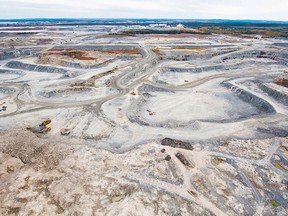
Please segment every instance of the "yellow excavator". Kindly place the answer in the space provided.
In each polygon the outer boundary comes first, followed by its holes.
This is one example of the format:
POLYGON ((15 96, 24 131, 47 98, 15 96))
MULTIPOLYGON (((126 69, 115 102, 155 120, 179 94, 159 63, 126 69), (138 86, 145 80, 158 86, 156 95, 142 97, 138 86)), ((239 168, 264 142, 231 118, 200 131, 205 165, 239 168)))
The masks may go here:
POLYGON ((43 121, 39 126, 39 131, 40 133, 44 133, 50 131, 51 129, 51 120, 49 119, 47 119, 43 121))
POLYGON ((37 127, 37 125, 33 127, 27 127, 26 129, 32 132, 37 134, 40 133, 46 133, 51 130, 51 120, 49 119, 45 119, 47 120, 43 120, 37 127))

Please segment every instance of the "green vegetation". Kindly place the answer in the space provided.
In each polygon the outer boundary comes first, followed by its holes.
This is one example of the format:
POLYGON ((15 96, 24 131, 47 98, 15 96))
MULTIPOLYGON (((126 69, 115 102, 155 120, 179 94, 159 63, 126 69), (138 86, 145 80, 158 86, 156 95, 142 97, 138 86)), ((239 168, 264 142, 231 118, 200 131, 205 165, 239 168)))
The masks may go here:
POLYGON ((284 166, 286 165, 283 164, 279 161, 275 161, 274 164, 275 167, 285 172, 288 172, 288 168, 284 166))
POLYGON ((203 35, 220 34, 226 34, 238 36, 243 36, 252 37, 255 35, 261 35, 264 37, 288 37, 288 26, 280 27, 269 26, 265 27, 265 26, 261 27, 257 26, 258 27, 252 26, 226 26, 217 25, 215 26, 199 26, 196 30, 188 29, 190 28, 182 29, 133 29, 111 34, 111 35, 134 36, 140 34, 144 35, 145 34, 199 34, 203 35))
POLYGON ((28 35, 37 34, 37 32, 18 32, 15 34, 20 35, 28 35))
POLYGON ((63 54, 64 56, 68 56, 72 58, 75 58, 79 60, 93 60, 97 59, 94 57, 90 57, 86 55, 88 54, 83 51, 71 50, 67 50, 69 51, 65 51, 63 54))
POLYGON ((279 203, 275 200, 270 200, 269 203, 272 207, 277 208, 279 205, 279 203))
POLYGON ((184 23, 186 29, 174 29, 170 28, 164 29, 134 29, 126 30, 113 35, 133 36, 139 34, 201 34, 205 35, 218 34, 227 34, 231 35, 240 36, 252 37, 255 35, 261 35, 264 37, 288 37, 288 24, 267 24, 239 23, 235 23, 184 23))
POLYGON ((261 35, 264 37, 288 37, 288 27, 265 27, 245 26, 208 26, 204 27, 199 27, 198 30, 204 33, 224 34, 228 34, 240 36, 243 35, 261 35))
POLYGON ((225 159, 223 159, 219 157, 215 157, 211 159, 211 162, 212 164, 217 166, 218 165, 224 162, 226 162, 225 159))
POLYGON ((67 51, 69 52, 65 52, 64 55, 66 55, 70 57, 74 57, 80 55, 82 55, 82 52, 80 51, 67 51))
POLYGON ((144 34, 200 34, 209 35, 212 33, 206 32, 202 32, 194 31, 187 29, 130 29, 132 30, 128 30, 121 32, 117 33, 117 35, 129 35, 144 34))

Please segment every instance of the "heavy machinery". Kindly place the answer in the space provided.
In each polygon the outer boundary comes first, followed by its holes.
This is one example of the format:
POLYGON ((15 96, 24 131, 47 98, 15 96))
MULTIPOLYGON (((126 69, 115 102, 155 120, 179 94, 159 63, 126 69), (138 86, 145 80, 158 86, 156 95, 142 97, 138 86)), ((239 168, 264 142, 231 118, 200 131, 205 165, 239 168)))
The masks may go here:
POLYGON ((51 120, 49 119, 47 119, 43 121, 39 126, 39 133, 45 133, 51 130, 51 126, 50 123, 51 125, 51 120))
POLYGON ((66 136, 70 134, 70 129, 65 128, 61 128, 60 130, 60 134, 64 136, 66 136))
POLYGON ((47 120, 43 120, 42 123, 33 127, 27 127, 26 129, 36 134, 42 133, 46 133, 51 130, 51 120, 49 119, 45 119, 47 120))
POLYGON ((5 102, 4 102, 0 104, 1 108, 0 109, 0 113, 2 111, 6 111, 7 107, 5 104, 7 103, 5 102))
POLYGON ((6 111, 7 107, 6 105, 5 105, 1 107, 0 110, 1 111, 6 111))

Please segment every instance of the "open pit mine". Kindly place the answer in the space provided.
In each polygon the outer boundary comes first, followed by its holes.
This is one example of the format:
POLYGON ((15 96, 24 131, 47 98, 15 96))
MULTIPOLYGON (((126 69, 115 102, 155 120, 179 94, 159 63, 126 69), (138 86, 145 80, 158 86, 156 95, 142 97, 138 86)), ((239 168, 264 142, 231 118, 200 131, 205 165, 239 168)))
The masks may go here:
POLYGON ((284 38, 252 38, 213 34, 117 34, 128 26, 94 25, 70 25, 57 25, 0 27, 0 215, 140 215, 188 215, 288 215, 288 40, 284 38))

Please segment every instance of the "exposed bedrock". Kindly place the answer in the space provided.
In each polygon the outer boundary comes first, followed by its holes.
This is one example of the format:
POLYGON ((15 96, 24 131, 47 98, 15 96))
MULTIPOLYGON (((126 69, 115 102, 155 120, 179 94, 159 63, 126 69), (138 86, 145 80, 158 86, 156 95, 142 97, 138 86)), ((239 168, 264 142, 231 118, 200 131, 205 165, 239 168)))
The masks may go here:
POLYGON ((188 52, 190 53, 184 51, 170 52, 172 53, 166 52, 165 52, 167 59, 176 60, 176 61, 183 60, 181 61, 200 59, 210 59, 213 57, 219 56, 237 51, 240 49, 232 49, 234 50, 216 51, 206 50, 201 53, 193 52, 188 52))
POLYGON ((141 50, 138 44, 115 44, 111 45, 107 44, 102 44, 104 45, 83 45, 65 46, 56 46, 53 48, 58 49, 73 49, 89 51, 98 50, 98 51, 113 50, 117 49, 124 50, 132 50, 136 48, 139 49, 140 52, 141 50))
POLYGON ((281 103, 288 106, 288 95, 284 93, 279 91, 279 90, 274 89, 264 84, 260 84, 259 87, 270 96, 272 97, 281 103))
POLYGON ((58 49, 73 49, 89 51, 98 50, 113 50, 117 49, 130 50, 137 48, 139 48, 139 46, 138 44, 132 45, 127 44, 123 45, 119 44, 120 45, 115 44, 111 45, 107 44, 102 44, 104 45, 84 45, 60 46, 56 46, 53 48, 58 49))
MULTIPOLYGON (((184 68, 170 67, 166 69, 167 71, 172 72, 188 72, 199 73, 212 70, 225 70, 225 66, 223 65, 215 65, 211 66, 199 67, 188 68, 184 68)), ((236 68, 237 67, 233 68, 236 69, 236 68)), ((165 69, 164 70, 165 72, 165 69)))
POLYGON ((174 91, 172 91, 172 90, 160 87, 158 87, 148 84, 145 84, 141 85, 138 89, 138 91, 141 93, 156 92, 169 92, 174 93, 174 91))
POLYGON ((287 137, 288 135, 288 130, 286 129, 285 129, 278 127, 274 127, 262 128, 260 127, 256 129, 259 131, 259 132, 268 134, 279 137, 287 137))
MULTIPOLYGON (((225 108, 223 115, 217 114, 211 116, 211 118, 207 118, 207 116, 199 115, 193 115, 193 110, 201 105, 197 103, 191 107, 191 112, 185 120, 177 117, 173 118, 165 118, 161 120, 154 120, 156 119, 163 118, 160 111, 156 114, 155 112, 156 117, 152 119, 144 114, 146 109, 148 115, 153 115, 153 111, 157 112, 157 108, 154 108, 147 105, 151 99, 157 97, 157 92, 169 92, 176 93, 166 88, 158 87, 148 84, 143 84, 138 88, 138 92, 144 96, 139 98, 131 105, 130 113, 127 116, 131 123, 132 122, 147 126, 156 127, 170 128, 189 127, 194 130, 199 130, 199 122, 229 123, 246 119, 252 116, 255 116, 263 114, 270 114, 276 112, 274 108, 270 103, 263 99, 253 94, 234 85, 227 81, 220 84, 231 90, 232 94, 231 93, 223 95, 223 97, 219 98, 217 95, 210 100, 218 100, 220 99, 229 103, 230 105, 225 108), (234 104, 239 104, 235 107, 234 104)), ((203 104, 203 109, 208 109, 205 104, 205 103, 209 103, 209 99, 208 101, 203 104)))
POLYGON ((69 67, 79 69, 90 69, 103 67, 118 60, 122 60, 124 61, 131 60, 132 58, 128 56, 120 56, 122 57, 117 57, 106 61, 101 63, 94 64, 88 65, 90 64, 84 64, 76 62, 66 61, 64 59, 63 63, 64 68, 65 67, 69 67))
POLYGON ((84 65, 80 63, 75 62, 67 61, 64 60, 63 62, 63 66, 66 67, 68 67, 80 69, 88 68, 88 66, 86 65, 84 65))
POLYGON ((161 145, 165 146, 169 146, 175 148, 181 148, 189 150, 193 150, 193 147, 191 143, 186 142, 179 140, 177 140, 169 138, 165 138, 161 140, 161 145))
POLYGON ((31 55, 41 50, 41 48, 28 48, 14 49, 10 48, 12 49, 5 49, 0 51, 0 60, 10 59, 13 58, 17 58, 19 57, 31 55))
POLYGON ((232 92, 236 95, 242 100, 254 106, 258 109, 263 113, 274 113, 276 112, 274 108, 270 103, 259 97, 245 90, 240 88, 237 86, 232 84, 228 81, 225 81, 221 83, 221 85, 227 88, 231 89, 232 92))
POLYGON ((54 49, 74 49, 86 51, 101 51, 120 50, 132 50, 137 49, 142 56, 147 56, 147 51, 139 46, 138 44, 114 44, 112 45, 106 44, 102 45, 84 45, 66 46, 55 46, 54 49))
MULTIPOLYGON (((233 47, 235 46, 230 44, 222 45, 200 45, 196 43, 193 45, 185 45, 185 48, 226 48, 233 47)), ((175 49, 176 47, 176 49, 179 48, 179 45, 170 45, 170 47, 175 49)), ((189 43, 192 44, 194 43, 189 43)))
POLYGON ((249 61, 249 62, 233 64, 225 65, 221 64, 217 65, 213 65, 201 67, 180 68, 178 67, 169 67, 162 69, 162 71, 175 72, 190 72, 195 73, 208 72, 214 70, 233 70, 241 68, 244 66, 251 66, 251 64, 255 64, 260 66, 267 65, 271 66, 272 65, 278 65, 282 63, 274 62, 262 62, 260 63, 256 61, 249 61))
POLYGON ((48 66, 39 65, 29 64, 18 61, 9 61, 5 66, 9 68, 18 69, 20 69, 30 71, 46 72, 49 73, 60 73, 64 74, 68 72, 66 69, 54 67, 48 66))
POLYGON ((15 92, 16 91, 15 88, 7 87, 1 87, 0 85, 0 93, 6 94, 10 94, 15 92))
POLYGON ((40 92, 39 95, 41 95, 43 97, 48 98, 52 98, 56 96, 62 96, 66 94, 67 94, 71 93, 69 94, 80 92, 85 92, 87 93, 92 91, 93 89, 94 88, 83 87, 80 87, 76 88, 60 89, 57 90, 45 91, 40 92))
POLYGON ((280 63, 283 64, 287 65, 288 63, 287 58, 288 60, 288 52, 286 51, 279 51, 277 52, 273 51, 269 51, 253 50, 255 51, 250 51, 233 53, 229 54, 222 58, 223 61, 231 59, 250 58, 265 58, 273 60, 275 60, 280 63))
POLYGON ((12 74, 21 75, 24 73, 21 71, 12 70, 4 69, 0 69, 0 74, 12 74))
POLYGON ((288 43, 273 43, 274 46, 287 47, 288 47, 288 43))

